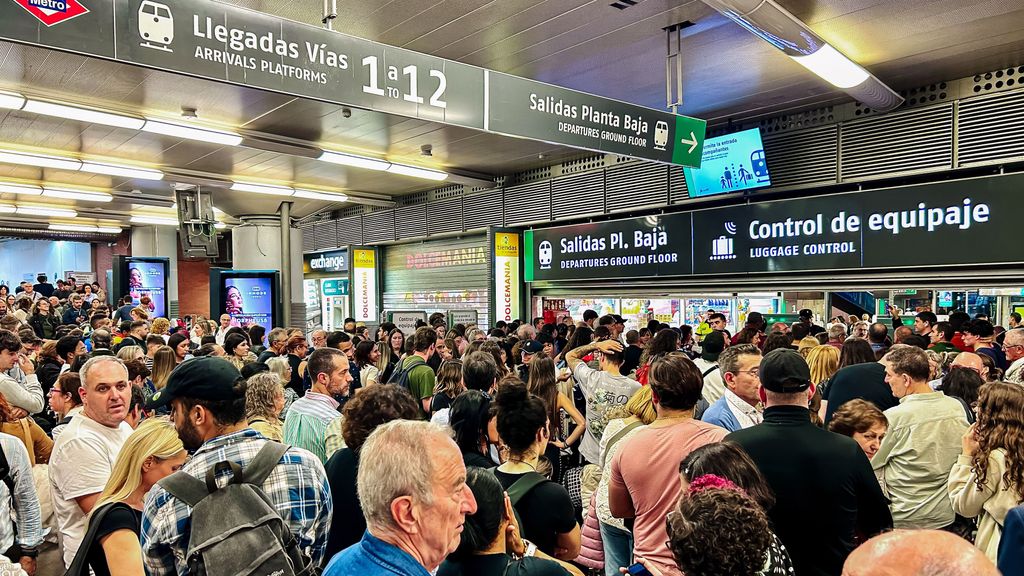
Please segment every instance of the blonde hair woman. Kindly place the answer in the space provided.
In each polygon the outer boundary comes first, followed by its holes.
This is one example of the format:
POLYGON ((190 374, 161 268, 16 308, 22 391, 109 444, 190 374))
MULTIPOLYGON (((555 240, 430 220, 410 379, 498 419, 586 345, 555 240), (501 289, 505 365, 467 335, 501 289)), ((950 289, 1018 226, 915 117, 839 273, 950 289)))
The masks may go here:
POLYGON ((800 353, 804 355, 810 369, 811 381, 815 389, 808 406, 811 414, 811 420, 817 427, 823 427, 823 414, 822 387, 835 373, 838 369, 840 356, 838 348, 827 344, 808 348, 805 355, 803 344, 806 338, 800 343, 800 353))
POLYGON ((140 536, 143 505, 146 494, 158 481, 179 469, 185 461, 187 454, 172 423, 162 419, 146 419, 128 438, 119 452, 109 479, 94 506, 89 518, 89 532, 96 531, 92 541, 83 541, 69 573, 85 573, 90 565, 97 574, 105 572, 115 576, 144 574, 140 536), (73 572, 76 565, 80 568, 79 572, 73 572))
POLYGON ((152 322, 150 332, 152 334, 159 335, 163 338, 165 342, 168 340, 169 336, 168 332, 171 324, 167 318, 157 317, 152 322))
POLYGON ((166 385, 171 373, 177 365, 177 359, 173 348, 166 346, 160 346, 154 354, 151 379, 156 390, 160 390, 166 385))
POLYGON ((248 380, 245 394, 246 418, 248 425, 268 439, 279 442, 283 442, 283 423, 280 419, 280 415, 285 403, 284 390, 281 379, 275 374, 268 372, 252 375, 248 380))
POLYGON ((797 349, 801 356, 806 360, 808 355, 812 349, 821 345, 817 338, 812 336, 808 336, 797 342, 797 349))
POLYGON ((126 346, 119 349, 116 356, 124 362, 127 362, 138 359, 143 359, 145 355, 145 351, 139 346, 126 346))

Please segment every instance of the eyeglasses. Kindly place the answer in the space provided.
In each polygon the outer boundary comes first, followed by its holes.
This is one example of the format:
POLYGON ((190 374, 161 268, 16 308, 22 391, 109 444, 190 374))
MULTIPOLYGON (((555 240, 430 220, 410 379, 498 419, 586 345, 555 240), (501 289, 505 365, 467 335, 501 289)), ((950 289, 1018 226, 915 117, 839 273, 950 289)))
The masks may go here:
POLYGON ((759 368, 755 368, 745 371, 739 371, 733 373, 736 375, 745 374, 753 378, 759 378, 759 368))

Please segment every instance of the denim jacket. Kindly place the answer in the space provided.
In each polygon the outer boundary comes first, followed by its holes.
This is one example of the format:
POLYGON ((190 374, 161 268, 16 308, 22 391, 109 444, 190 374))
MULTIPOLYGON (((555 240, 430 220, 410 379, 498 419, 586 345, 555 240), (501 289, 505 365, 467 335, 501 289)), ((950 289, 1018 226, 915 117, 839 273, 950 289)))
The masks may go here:
POLYGON ((366 531, 361 541, 337 554, 327 566, 323 576, 347 576, 351 575, 368 576, 430 576, 430 573, 409 554, 396 546, 378 539, 366 531))

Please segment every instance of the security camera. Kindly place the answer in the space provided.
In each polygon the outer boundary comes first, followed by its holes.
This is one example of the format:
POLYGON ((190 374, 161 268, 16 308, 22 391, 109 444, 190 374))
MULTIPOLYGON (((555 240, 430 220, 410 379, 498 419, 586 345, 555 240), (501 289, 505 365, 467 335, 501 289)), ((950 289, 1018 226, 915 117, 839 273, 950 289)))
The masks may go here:
POLYGON ((343 108, 341 112, 344 118, 348 118, 351 117, 352 113, 351 109, 346 107, 347 108, 343 108))

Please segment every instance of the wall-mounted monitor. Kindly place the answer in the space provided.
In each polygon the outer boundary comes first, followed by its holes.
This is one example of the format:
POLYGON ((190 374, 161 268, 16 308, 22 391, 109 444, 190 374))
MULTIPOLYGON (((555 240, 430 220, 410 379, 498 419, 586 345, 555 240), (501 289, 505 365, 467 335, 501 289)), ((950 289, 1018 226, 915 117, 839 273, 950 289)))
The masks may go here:
POLYGON ((216 317, 227 313, 232 319, 232 324, 243 327, 256 324, 269 329, 277 325, 280 318, 279 293, 279 272, 271 270, 235 270, 212 268, 210 272, 211 304, 211 311, 216 311, 216 317))
POLYGON ((119 298, 126 294, 130 295, 134 306, 140 306, 142 297, 148 297, 150 301, 148 306, 150 318, 161 317, 167 318, 169 313, 168 290, 169 271, 170 263, 167 257, 116 256, 112 266, 113 298, 119 298))
POLYGON ((704 145, 700 169, 684 168, 685 176, 689 197, 694 198, 742 191, 770 186, 771 183, 759 129, 755 128, 723 136, 707 139, 704 145))

